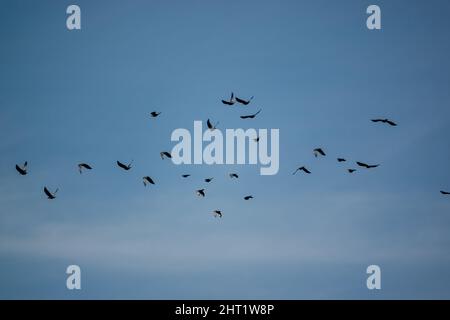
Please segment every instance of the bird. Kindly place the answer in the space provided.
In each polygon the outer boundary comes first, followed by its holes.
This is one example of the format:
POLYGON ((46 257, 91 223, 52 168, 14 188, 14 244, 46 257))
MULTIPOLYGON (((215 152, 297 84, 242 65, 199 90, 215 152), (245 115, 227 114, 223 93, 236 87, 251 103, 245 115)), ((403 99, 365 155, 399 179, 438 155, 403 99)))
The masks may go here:
POLYGON ((369 165, 365 163, 361 162, 355 162, 360 166, 368 169, 373 168, 375 168, 379 166, 379 164, 373 165, 369 165))
POLYGON ((189 177, 191 175, 189 174, 183 174, 182 177, 185 178, 189 177))
POLYGON ((440 191, 441 194, 446 195, 450 195, 450 192, 442 191, 440 191))
POLYGON ((356 169, 347 169, 349 173, 352 173, 356 171, 356 169))
POLYGON ((253 140, 258 143, 260 139, 259 135, 258 137, 254 138, 253 140))
POLYGON ((25 175, 27 174, 27 166, 28 164, 26 160, 21 168, 20 166, 16 164, 15 169, 16 167, 16 170, 20 173, 18 174, 25 175))
POLYGON ((295 170, 293 174, 294 176, 297 172, 298 171, 303 171, 308 174, 312 173, 311 172, 303 166, 298 168, 297 167, 296 172, 295 170))
POLYGON ((229 174, 230 178, 239 178, 238 174, 234 173, 231 173, 229 174))
POLYGON ((247 196, 246 197, 245 195, 244 200, 249 200, 255 198, 251 195, 247 196))
POLYGON ((257 112, 254 114, 250 115, 240 116, 241 119, 252 119, 256 117, 256 115, 258 115, 261 111, 261 109, 259 109, 258 112, 257 112))
POLYGON ((119 161, 117 161, 117 165, 121 168, 127 171, 131 169, 131 165, 133 161, 132 161, 127 165, 124 164, 119 161))
POLYGON ((166 151, 161 151, 163 152, 160 152, 161 159, 164 159, 165 157, 169 158, 173 158, 172 157, 170 153, 166 151))
POLYGON ((228 100, 221 100, 223 104, 231 106, 232 104, 233 106, 235 102, 233 101, 234 97, 234 93, 232 91, 231 95, 230 100, 226 101, 228 100))
POLYGON ((210 183, 214 178, 207 178, 203 180, 207 183, 210 183))
POLYGON ((48 199, 54 199, 56 198, 56 194, 58 191, 58 190, 57 188, 53 194, 46 188, 48 187, 44 187, 44 193, 47 195, 48 199))
POLYGON ((347 160, 343 158, 337 158, 337 161, 340 162, 344 162, 347 160))
POLYGON ((210 119, 207 119, 207 125, 208 129, 212 131, 216 129, 218 124, 220 123, 218 121, 214 126, 211 122, 210 119))
POLYGON ((324 151, 322 150, 324 149, 318 148, 317 148, 313 150, 314 156, 316 157, 320 156, 318 155, 324 156, 326 155, 324 151))
POLYGON ((90 170, 93 168, 89 165, 85 163, 80 163, 76 166, 78 166, 78 171, 79 169, 80 174, 82 174, 83 169, 90 170))
POLYGON ((154 118, 158 117, 161 113, 162 112, 158 112, 154 111, 150 113, 150 115, 153 119, 154 118))
POLYGON ((154 186, 155 183, 151 177, 148 176, 144 176, 146 177, 143 177, 143 182, 144 186, 147 186, 148 182, 150 184, 153 184, 154 186))
POLYGON ((248 105, 251 101, 253 99, 253 95, 249 100, 239 99, 241 98, 235 97, 236 102, 237 102, 244 105, 248 105))
POLYGON ((196 192, 198 196, 205 197, 205 189, 198 189, 200 190, 196 190, 196 192))
POLYGON ((371 121, 376 123, 377 122, 387 123, 388 124, 392 126, 396 126, 398 125, 394 122, 388 119, 371 119, 371 121))
POLYGON ((214 210, 213 213, 214 217, 217 217, 222 218, 222 212, 219 210, 214 210))

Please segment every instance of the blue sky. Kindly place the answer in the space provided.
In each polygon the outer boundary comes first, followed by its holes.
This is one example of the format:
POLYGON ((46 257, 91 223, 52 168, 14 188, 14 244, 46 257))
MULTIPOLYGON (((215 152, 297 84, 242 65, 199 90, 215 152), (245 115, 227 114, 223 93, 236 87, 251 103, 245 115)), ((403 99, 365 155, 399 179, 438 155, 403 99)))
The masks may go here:
POLYGON ((226 299, 309 299, 450 298, 450 198, 439 195, 439 189, 450 190, 449 151, 450 122, 449 1, 375 1, 382 9, 382 31, 369 31, 365 25, 367 1, 76 1, 82 12, 82 31, 68 31, 65 24, 68 1, 6 1, 0 2, 0 154, 0 298, 226 299), (258 166, 176 166, 160 159, 159 151, 171 149, 170 133, 177 128, 193 129, 193 120, 218 120, 222 128, 278 128, 280 132, 280 172, 274 176, 260 176, 258 166), (242 121, 238 115, 249 113, 242 107, 226 108, 219 102, 233 91, 244 97, 256 96, 247 110, 263 110, 254 121, 242 121), (335 161, 336 157, 381 164, 379 168, 350 175, 335 161), (77 263, 82 269, 82 291, 70 291, 65 288, 66 266, 77 263), (382 291, 366 290, 366 268, 373 263, 382 268, 382 291), (372 117, 390 117, 400 125, 396 128, 370 123, 372 117), (57 199, 49 202, 42 193, 42 187, 60 188, 57 199), (203 178, 215 177, 202 200, 193 191, 204 186, 203 178), (75 165, 82 161, 91 163, 95 170, 80 176, 75 165), (18 176, 13 165, 29 161, 29 176, 18 176), (133 169, 127 173, 116 168, 115 161, 134 161, 133 169), (291 176, 293 169, 305 164, 314 174, 291 176), (145 174, 155 178, 157 185, 145 188, 140 180, 145 174), (315 160, 311 149, 322 146, 328 155, 315 160), (220 208, 225 214, 221 220, 212 218, 211 211, 220 208), (151 120, 147 114, 155 109, 163 112, 160 118, 151 120), (228 179, 228 172, 240 172, 239 181, 228 179), (241 200, 247 193, 256 196, 252 202, 241 200), (181 180, 182 173, 192 173, 191 179, 181 180))

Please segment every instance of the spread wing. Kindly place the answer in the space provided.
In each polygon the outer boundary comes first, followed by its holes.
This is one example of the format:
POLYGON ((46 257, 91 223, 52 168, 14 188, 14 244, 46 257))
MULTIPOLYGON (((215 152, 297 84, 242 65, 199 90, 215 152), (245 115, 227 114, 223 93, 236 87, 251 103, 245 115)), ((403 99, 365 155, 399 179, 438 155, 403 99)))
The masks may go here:
POLYGON ((121 168, 123 169, 127 169, 127 166, 122 163, 119 161, 117 161, 117 165, 121 168))
POLYGON ((89 170, 93 169, 92 168, 91 166, 85 163, 81 163, 83 164, 80 164, 80 166, 85 168, 89 170))
POLYGON ((21 168, 17 165, 15 167, 16 169, 21 175, 25 175, 26 173, 26 171, 21 168))
POLYGON ((307 173, 310 174, 311 172, 307 169, 304 167, 303 166, 302 170, 307 173))
POLYGON ((356 162, 357 164, 358 165, 362 167, 366 167, 367 169, 368 165, 367 164, 360 162, 356 162))
POLYGON ((245 105, 248 104, 248 101, 241 99, 237 97, 235 99, 237 102, 245 105))
POLYGON ((44 188, 44 192, 49 198, 53 198, 53 196, 50 192, 45 186, 44 188))
POLYGON ((396 126, 398 125, 394 122, 390 120, 385 121, 390 125, 392 126, 396 126))

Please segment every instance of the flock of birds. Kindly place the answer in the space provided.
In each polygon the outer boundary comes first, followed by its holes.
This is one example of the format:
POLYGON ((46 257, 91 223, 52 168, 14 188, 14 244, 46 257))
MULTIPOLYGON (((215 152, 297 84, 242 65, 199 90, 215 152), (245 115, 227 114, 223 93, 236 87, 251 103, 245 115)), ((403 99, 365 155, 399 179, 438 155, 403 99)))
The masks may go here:
MULTIPOLYGON (((232 106, 236 103, 246 106, 249 105, 253 98, 253 96, 247 100, 236 97, 235 97, 233 92, 229 100, 221 100, 224 105, 232 106)), ((26 161, 21 165, 16 164, 15 168, 20 175, 24 176, 28 174, 28 162, 26 161)), ((50 191, 48 187, 44 185, 43 191, 49 200, 56 199, 56 195, 59 189, 57 187, 54 191, 50 191)), ((77 167, 80 174, 86 171, 92 170, 93 168, 89 163, 78 163, 77 167)), ((116 161, 118 168, 127 171, 131 170, 133 161, 127 164, 120 161, 116 161)), ((144 186, 151 185, 155 185, 155 182, 151 176, 144 176, 142 179, 144 186)), ((261 112, 260 108, 256 113, 247 115, 240 116, 241 119, 253 119, 261 112)), ((167 151, 161 151, 160 154, 161 159, 171 159, 172 157, 171 153, 167 151)), ((210 119, 207 119, 207 126, 209 130, 215 130, 219 122, 213 124, 210 119)), ((195 190, 197 196, 202 197, 206 197, 206 188, 195 190)), ((223 214, 221 210, 217 209, 212 211, 213 216, 222 218, 223 214)), ((162 112, 153 111, 149 113, 151 118, 156 118, 160 116, 162 112)), ((229 176, 232 179, 238 179, 239 175, 236 173, 230 173, 229 176)), ((253 195, 249 195, 242 197, 246 201, 253 199, 253 195)), ((204 178, 204 182, 211 183, 214 178, 204 178)), ((191 176, 190 174, 182 174, 181 178, 187 178, 191 176)), ((259 137, 253 139, 257 142, 259 141, 259 137)))
MULTIPOLYGON (((232 92, 229 100, 221 100, 222 104, 228 106, 232 106, 237 103, 246 106, 253 100, 253 96, 247 100, 236 97, 233 92, 232 92)), ((16 164, 15 168, 20 175, 24 176, 28 174, 28 162, 26 161, 21 165, 16 164)), ((48 199, 52 200, 56 198, 56 195, 59 189, 57 187, 52 193, 45 185, 43 190, 48 199)), ((383 123, 394 127, 398 125, 395 122, 389 119, 371 119, 372 122, 377 123, 383 123)), ((380 164, 369 164, 358 161, 354 161, 358 166, 365 169, 372 169, 377 168, 380 164)), ((77 166, 80 174, 87 170, 93 170, 92 166, 86 163, 79 163, 77 166)), ((321 147, 313 149, 313 153, 315 157, 324 157, 327 155, 321 147)), ((132 168, 132 161, 127 164, 117 161, 116 163, 119 168, 128 171, 132 168)), ((149 176, 144 176, 142 179, 144 186, 150 185, 155 185, 155 181, 149 176)), ((304 166, 300 166, 292 174, 294 175, 301 171, 306 174, 311 174, 310 170, 304 166)), ((260 109, 254 114, 240 116, 241 119, 253 119, 262 111, 260 109)), ((215 130, 219 122, 214 124, 207 118, 207 126, 209 130, 215 130)), ((171 152, 164 151, 160 152, 161 159, 172 158, 171 152)), ((206 197, 206 188, 195 190, 198 197, 206 197)), ((213 216, 221 218, 223 214, 221 210, 217 209, 212 211, 213 216)), ((161 115, 161 112, 153 111, 149 114, 151 118, 156 118, 161 115)), ((239 175, 236 173, 230 173, 229 176, 232 179, 238 179, 239 175)), ((247 201, 255 198, 252 195, 246 195, 243 199, 247 201)), ((344 158, 337 158, 338 163, 347 162, 348 161, 344 158)), ((353 173, 358 170, 354 168, 349 168, 346 170, 350 173, 353 173)), ((209 183, 214 179, 213 177, 204 179, 204 182, 209 183)), ((441 195, 450 195, 450 192, 440 190, 441 195)), ((190 174, 183 174, 181 178, 187 178, 191 176, 190 174)), ((259 137, 253 139, 257 142, 259 141, 259 137)))
MULTIPOLYGON (((364 163, 365 162, 356 161, 356 164, 361 167, 366 169, 370 169, 375 168, 379 166, 379 164, 371 165, 364 163)), ((326 155, 322 148, 317 148, 313 150, 313 152, 315 157, 323 156, 327 156, 326 155)), ((311 174, 311 171, 304 166, 297 168, 293 173, 294 176, 298 171, 301 171, 307 174, 311 174)), ((353 173, 358 169, 350 168, 346 170, 350 173, 353 173)), ((339 162, 345 162, 348 161, 344 158, 337 158, 338 163, 339 162)), ((379 120, 372 120, 373 122, 377 122, 379 120)))

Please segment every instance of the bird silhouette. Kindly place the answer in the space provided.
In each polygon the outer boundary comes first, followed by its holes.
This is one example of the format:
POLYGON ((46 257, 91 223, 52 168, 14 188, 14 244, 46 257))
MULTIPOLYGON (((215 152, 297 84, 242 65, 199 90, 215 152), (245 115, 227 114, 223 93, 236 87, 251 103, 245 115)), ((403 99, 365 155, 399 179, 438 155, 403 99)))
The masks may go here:
POLYGON ((355 162, 359 165, 357 166, 363 167, 368 169, 373 168, 375 168, 379 166, 379 164, 373 165, 369 165, 365 163, 361 162, 355 162))
POLYGON ((356 171, 356 169, 347 169, 349 173, 352 173, 356 171))
POLYGON ((150 113, 150 115, 153 119, 154 118, 158 117, 161 113, 162 112, 158 112, 154 111, 150 113))
POLYGON ((214 178, 207 178, 203 180, 207 183, 210 183, 214 178))
POLYGON ((244 200, 249 200, 255 198, 251 195, 247 196, 246 197, 245 195, 244 200))
POLYGON ((442 191, 440 191, 441 194, 446 195, 450 195, 450 192, 442 191))
POLYGON ((230 178, 239 178, 238 174, 234 173, 231 173, 229 174, 230 178))
POLYGON ((54 193, 52 193, 46 188, 48 187, 44 187, 44 193, 47 195, 48 199, 54 199, 56 198, 56 194, 58 191, 58 189, 56 189, 54 193))
POLYGON ((311 173, 308 169, 303 166, 298 168, 294 171, 293 175, 295 175, 298 171, 302 171, 308 174, 312 174, 311 173))
POLYGON ((232 91, 231 95, 230 100, 226 101, 228 100, 221 100, 223 104, 231 106, 235 104, 233 103, 235 103, 233 99, 234 99, 234 94, 232 91))
POLYGON ((388 119, 372 119, 371 121, 376 123, 379 122, 386 123, 392 126, 396 126, 398 125, 394 122, 388 119))
POLYGON ((253 99, 253 95, 249 100, 239 99, 241 98, 235 97, 236 102, 237 102, 244 105, 248 105, 251 101, 253 99))
POLYGON ((214 210, 213 213, 214 217, 217 217, 222 218, 222 214, 223 215, 221 211, 219 210, 214 210))
POLYGON ((20 173, 18 174, 25 175, 27 174, 27 166, 28 164, 26 160, 21 168, 20 166, 16 164, 15 169, 16 167, 16 170, 20 173))
POLYGON ((218 124, 220 123, 218 121, 214 126, 211 122, 210 119, 207 119, 207 126, 210 131, 211 129, 211 131, 216 129, 218 124))
POLYGON ((344 162, 347 160, 343 158, 337 158, 337 161, 340 162, 344 162))
POLYGON ((189 174, 183 174, 182 177, 184 178, 186 178, 192 175, 189 174))
POLYGON ((92 167, 89 165, 85 163, 80 163, 76 166, 78 166, 79 173, 82 174, 83 170, 84 169, 88 170, 92 170, 92 167))
POLYGON ((145 176, 144 178, 143 176, 143 182, 144 186, 147 186, 147 184, 153 184, 153 185, 155 184, 154 180, 150 177, 149 176, 145 176))
POLYGON ((166 151, 161 151, 163 152, 160 152, 161 159, 168 158, 172 158, 171 154, 170 153, 166 151))
POLYGON ((259 109, 258 112, 257 112, 254 114, 250 115, 240 116, 241 119, 252 119, 256 117, 256 115, 258 115, 261 111, 261 109, 259 109))
POLYGON ((254 139, 255 142, 259 142, 260 138, 259 136, 255 138, 254 139))
POLYGON ((324 149, 318 148, 317 148, 313 150, 314 156, 316 157, 320 156, 318 155, 324 156, 326 155, 324 151, 322 150, 324 149))
POLYGON ((196 192, 198 196, 205 197, 205 189, 198 189, 200 190, 196 190, 196 192))
POLYGON ((127 171, 131 169, 132 167, 131 165, 133 161, 132 161, 127 165, 124 164, 119 161, 117 161, 117 165, 121 168, 127 171))

